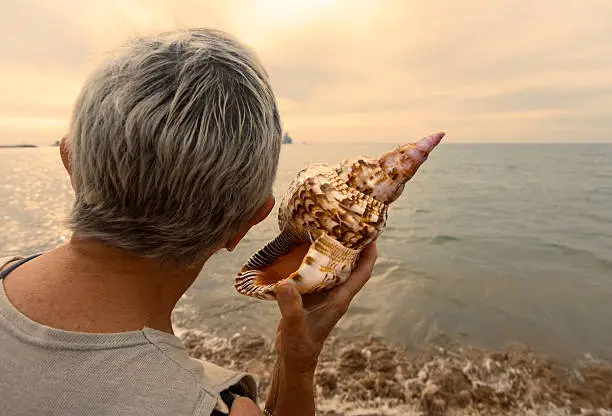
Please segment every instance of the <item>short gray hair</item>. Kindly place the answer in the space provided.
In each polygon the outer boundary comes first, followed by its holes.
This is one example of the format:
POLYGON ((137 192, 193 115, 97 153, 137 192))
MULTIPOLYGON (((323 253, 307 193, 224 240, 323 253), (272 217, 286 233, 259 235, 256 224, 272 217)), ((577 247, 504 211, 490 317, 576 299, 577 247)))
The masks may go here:
POLYGON ((249 220, 271 194, 277 169, 281 140, 281 126, 276 102, 265 70, 253 52, 223 32, 209 29, 189 29, 133 39, 96 70, 84 85, 75 105, 68 137, 73 182, 76 196, 69 224, 77 236, 102 241, 141 257, 158 259, 188 266, 200 261, 229 239, 245 221, 249 220))

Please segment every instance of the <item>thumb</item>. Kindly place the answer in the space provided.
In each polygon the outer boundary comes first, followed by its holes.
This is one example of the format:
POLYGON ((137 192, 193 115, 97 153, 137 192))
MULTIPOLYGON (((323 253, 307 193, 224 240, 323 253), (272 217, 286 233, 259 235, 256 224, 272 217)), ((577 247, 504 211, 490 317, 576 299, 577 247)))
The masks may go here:
POLYGON ((287 323, 294 325, 304 320, 304 313, 301 296, 298 291, 295 284, 290 280, 288 281, 283 281, 279 283, 275 291, 278 305, 282 316, 287 323))
POLYGON ((310 338, 306 317, 306 313, 303 307, 302 298, 294 282, 290 280, 279 283, 275 291, 280 311, 282 316, 281 323, 281 331, 279 341, 279 353, 283 358, 284 365, 292 368, 297 371, 302 371, 316 367, 316 356, 315 351, 311 346, 309 342, 310 338))

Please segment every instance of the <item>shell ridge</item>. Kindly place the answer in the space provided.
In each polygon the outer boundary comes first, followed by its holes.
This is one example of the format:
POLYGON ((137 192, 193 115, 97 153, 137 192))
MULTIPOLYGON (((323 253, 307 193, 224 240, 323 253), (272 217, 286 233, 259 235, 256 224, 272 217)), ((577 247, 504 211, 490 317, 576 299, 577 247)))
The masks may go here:
POLYGON ((277 237, 268 243, 254 254, 250 258, 244 266, 248 269, 260 268, 272 264, 282 255, 286 254, 298 245, 299 245, 299 240, 294 237, 290 232, 281 232, 277 237))
POLYGON ((334 172, 328 172, 327 178, 335 188, 339 190, 342 193, 349 194, 347 195, 352 196, 358 201, 364 201, 366 205, 370 205, 373 209, 373 211, 382 211, 386 204, 378 200, 355 189, 344 183, 338 174, 334 172))
POLYGON ((288 277, 294 280, 300 293, 308 293, 331 288, 342 283, 347 279, 358 260, 361 250, 352 249, 345 247, 338 241, 326 234, 322 234, 311 246, 298 270, 288 277))

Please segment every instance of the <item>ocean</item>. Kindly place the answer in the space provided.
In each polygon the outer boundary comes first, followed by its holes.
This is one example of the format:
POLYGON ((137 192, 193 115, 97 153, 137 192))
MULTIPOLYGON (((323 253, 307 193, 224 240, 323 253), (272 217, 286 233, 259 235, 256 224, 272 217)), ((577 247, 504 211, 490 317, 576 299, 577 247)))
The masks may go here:
MULTIPOLYGON (((378 242, 379 258, 372 277, 339 325, 341 332, 358 335, 373 334, 409 348, 447 337, 488 349, 502 348, 518 341, 562 359, 589 355, 612 359, 612 144, 452 144, 452 134, 437 148, 389 211, 388 224, 378 242)), ((62 167, 57 147, 29 149, 0 149, 0 217, 1 221, 0 254, 4 255, 35 253, 53 248, 70 238, 64 222, 72 200, 70 182, 62 167)), ((253 229, 234 252, 215 254, 181 302, 175 314, 176 325, 229 335, 243 331, 272 335, 278 315, 276 304, 238 295, 233 288, 233 277, 250 255, 277 234, 276 212, 253 229)), ((392 144, 311 144, 283 145, 275 191, 277 200, 297 171, 310 162, 335 163, 350 155, 375 155, 396 146, 392 144)))

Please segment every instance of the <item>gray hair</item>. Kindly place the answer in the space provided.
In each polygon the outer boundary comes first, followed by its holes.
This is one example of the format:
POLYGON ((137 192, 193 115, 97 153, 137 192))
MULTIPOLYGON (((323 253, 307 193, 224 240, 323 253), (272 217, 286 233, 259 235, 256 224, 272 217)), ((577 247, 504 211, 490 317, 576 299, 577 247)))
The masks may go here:
POLYGON ((192 29, 133 39, 94 72, 84 85, 75 105, 68 137, 75 201, 69 223, 76 235, 105 242, 138 256, 174 262, 182 266, 189 266, 211 254, 237 231, 241 224, 250 219, 271 194, 277 168, 281 141, 281 126, 276 102, 265 70, 255 55, 247 48, 223 32, 207 29, 192 29))

